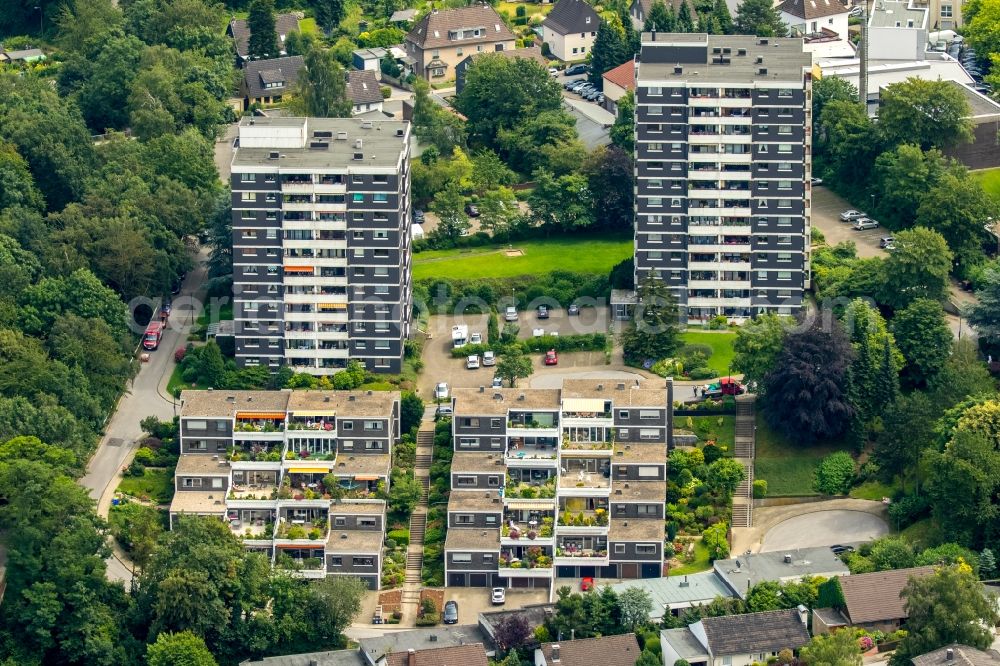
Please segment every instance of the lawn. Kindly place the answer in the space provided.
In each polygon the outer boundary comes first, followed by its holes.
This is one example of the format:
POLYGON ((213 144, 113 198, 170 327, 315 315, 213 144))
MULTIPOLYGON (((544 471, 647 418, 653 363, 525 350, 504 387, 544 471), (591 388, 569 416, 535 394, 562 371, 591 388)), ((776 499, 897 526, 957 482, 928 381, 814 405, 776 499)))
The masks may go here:
POLYGON ((696 541, 694 547, 694 559, 689 563, 673 568, 668 571, 668 576, 673 576, 691 574, 702 572, 711 569, 712 565, 710 559, 708 549, 703 545, 701 541, 696 541))
POLYGON ((506 12, 511 17, 516 17, 517 6, 526 6, 527 17, 540 16, 545 16, 551 11, 555 3, 542 4, 538 3, 514 2, 502 1, 496 6, 496 10, 500 13, 506 12))
POLYGON ((147 498, 162 504, 169 503, 174 493, 174 478, 171 470, 147 468, 142 477, 125 476, 121 481, 117 489, 118 491, 131 496, 141 498, 147 498))
POLYGON ((981 170, 972 172, 971 175, 980 181, 985 191, 990 194, 996 199, 1000 199, 1000 168, 981 170))
POLYGON ((887 484, 874 480, 869 480, 851 489, 849 493, 849 497, 857 499, 863 499, 876 501, 880 501, 885 497, 892 497, 899 488, 897 484, 887 484))
POLYGON ((832 452, 841 448, 834 444, 806 445, 798 445, 782 434, 772 430, 763 417, 762 413, 757 411, 757 422, 754 478, 767 480, 768 486, 768 496, 805 496, 818 494, 813 488, 814 470, 822 458, 832 452))
POLYGON ((584 237, 575 238, 557 238, 525 241, 512 244, 513 248, 522 252, 520 256, 506 256, 506 246, 493 246, 463 249, 425 251, 414 255, 413 279, 445 278, 460 279, 501 278, 528 275, 540 277, 554 271, 563 271, 594 274, 608 274, 611 268, 634 253, 632 237, 610 238, 606 236, 584 237))
POLYGON ((315 37, 322 37, 316 22, 315 18, 305 18, 298 21, 299 32, 304 35, 311 35, 315 37))
POLYGON ((730 365, 734 356, 733 343, 736 337, 736 332, 724 331, 713 332, 703 331, 689 331, 683 332, 681 338, 684 344, 704 344, 710 346, 713 351, 712 355, 708 360, 708 366, 720 376, 724 376, 730 372, 730 365))
POLYGON ((718 446, 726 447, 726 454, 731 456, 734 447, 735 431, 735 416, 701 416, 699 417, 678 417, 675 426, 687 430, 692 430, 702 443, 714 440, 718 446))

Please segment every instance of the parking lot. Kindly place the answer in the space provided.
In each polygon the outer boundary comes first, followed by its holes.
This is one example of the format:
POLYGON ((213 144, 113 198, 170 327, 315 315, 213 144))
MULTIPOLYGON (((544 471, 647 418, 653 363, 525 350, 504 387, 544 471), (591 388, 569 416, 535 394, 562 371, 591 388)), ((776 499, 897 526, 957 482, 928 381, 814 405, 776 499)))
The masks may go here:
POLYGON ((812 224, 824 234, 827 243, 832 246, 844 241, 851 240, 856 244, 858 256, 863 258, 884 256, 885 251, 879 248, 879 238, 890 236, 891 232, 881 226, 875 230, 855 231, 852 224, 840 221, 839 213, 855 208, 846 201, 824 186, 817 186, 813 189, 812 204, 812 224))

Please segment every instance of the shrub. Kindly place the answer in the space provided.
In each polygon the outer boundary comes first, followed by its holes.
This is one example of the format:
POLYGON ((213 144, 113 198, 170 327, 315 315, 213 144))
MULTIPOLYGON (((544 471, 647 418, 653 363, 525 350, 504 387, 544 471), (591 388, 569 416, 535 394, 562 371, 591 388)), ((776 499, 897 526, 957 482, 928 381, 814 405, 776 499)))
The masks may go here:
POLYGON ((900 529, 909 525, 924 517, 925 514, 929 512, 929 504, 925 497, 917 495, 906 495, 895 500, 889 505, 888 512, 891 521, 898 524, 900 529))
POLYGON ((174 355, 174 359, 176 363, 181 363, 183 360, 187 350, 183 347, 175 349, 174 355))
POLYGON ((381 86, 380 91, 383 99, 386 100, 390 98, 392 94, 392 89, 388 86, 381 86))
POLYGON ((702 448, 704 459, 706 464, 710 464, 723 457, 724 457, 724 453, 719 446, 713 445, 707 445, 702 448))
POLYGON ((728 324, 727 318, 723 315, 717 315, 709 320, 709 328, 714 330, 725 329, 728 324))
POLYGON ((145 465, 135 459, 127 468, 126 473, 128 476, 137 477, 142 477, 145 472, 145 465))
POLYGON ((768 490, 767 480, 762 479, 755 479, 752 486, 752 490, 753 498, 760 499, 766 497, 768 490))
POLYGON ((717 375, 714 371, 705 366, 693 368, 688 371, 688 375, 691 380, 701 380, 714 378, 717 375))
POLYGON ((308 536, 310 540, 317 540, 321 537, 322 533, 319 528, 314 528, 309 531, 308 536))
POLYGON ((416 626, 421 627, 434 626, 438 624, 440 620, 438 615, 439 614, 436 613, 432 614, 422 615, 417 618, 415 622, 416 626))
POLYGON ((703 539, 703 543, 708 550, 710 558, 713 560, 724 559, 729 556, 729 544, 727 538, 728 525, 724 522, 720 522, 705 529, 702 534, 703 539))
POLYGON ((134 461, 139 463, 145 466, 149 466, 153 465, 156 456, 153 450, 145 446, 143 446, 136 451, 134 457, 134 461))
POLYGON ((853 483, 855 475, 855 462, 848 452, 838 451, 827 456, 821 461, 815 473, 814 487, 818 492, 830 495, 845 494, 853 483))

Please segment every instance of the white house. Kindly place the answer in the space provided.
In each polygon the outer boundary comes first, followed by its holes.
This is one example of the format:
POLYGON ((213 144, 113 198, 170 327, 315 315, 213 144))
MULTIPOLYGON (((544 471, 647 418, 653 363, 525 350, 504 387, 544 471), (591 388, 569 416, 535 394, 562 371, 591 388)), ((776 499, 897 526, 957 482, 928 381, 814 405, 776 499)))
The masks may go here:
POLYGON ((541 24, 542 41, 547 44, 552 55, 564 61, 575 61, 585 59, 592 49, 600 22, 600 17, 590 4, 584 0, 560 0, 541 24))
POLYGON ((887 59, 892 60, 925 60, 928 41, 928 10, 895 0, 878 0, 873 7, 868 21, 869 37, 869 60, 887 59))
POLYGON ((782 21, 789 26, 789 34, 793 37, 802 37, 804 41, 804 50, 814 54, 814 57, 851 57, 856 53, 848 36, 849 8, 840 0, 784 0, 778 7, 782 21))
POLYGON ((810 638, 806 625, 809 611, 803 606, 794 609, 705 618, 685 628, 662 630, 660 634, 663 666, 672 666, 679 659, 684 659, 693 666, 748 666, 756 661, 762 663, 786 649, 796 651, 808 643, 810 638))

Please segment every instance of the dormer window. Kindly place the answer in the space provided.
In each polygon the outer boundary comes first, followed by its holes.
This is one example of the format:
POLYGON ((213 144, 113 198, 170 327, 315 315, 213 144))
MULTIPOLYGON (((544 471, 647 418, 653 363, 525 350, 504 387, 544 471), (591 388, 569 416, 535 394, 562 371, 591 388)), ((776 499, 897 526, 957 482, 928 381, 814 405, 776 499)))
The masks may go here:
POLYGON ((589 16, 588 15, 585 19, 586 24, 590 24, 591 22, 591 17, 589 16))

